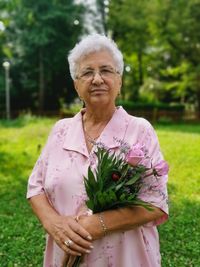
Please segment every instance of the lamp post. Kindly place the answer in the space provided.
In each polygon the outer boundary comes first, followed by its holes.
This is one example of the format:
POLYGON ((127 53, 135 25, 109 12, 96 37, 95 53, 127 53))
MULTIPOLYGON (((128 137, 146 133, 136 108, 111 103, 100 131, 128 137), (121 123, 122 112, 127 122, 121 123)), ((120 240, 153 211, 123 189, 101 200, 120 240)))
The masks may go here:
POLYGON ((10 77, 9 79, 10 73, 9 74, 10 68, 10 63, 8 61, 4 61, 6 62, 3 62, 3 66, 5 70, 5 84, 6 100, 6 118, 9 119, 10 119, 10 85, 9 81, 10 77))

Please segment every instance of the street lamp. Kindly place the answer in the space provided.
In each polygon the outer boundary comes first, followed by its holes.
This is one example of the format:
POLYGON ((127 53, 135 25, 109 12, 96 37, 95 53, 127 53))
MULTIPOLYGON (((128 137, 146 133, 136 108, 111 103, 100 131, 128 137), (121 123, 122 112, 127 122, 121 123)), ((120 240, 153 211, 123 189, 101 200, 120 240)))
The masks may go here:
POLYGON ((10 73, 9 74, 10 68, 10 63, 8 61, 4 61, 6 62, 2 62, 4 63, 2 64, 5 70, 5 84, 6 100, 6 118, 9 119, 10 119, 10 85, 9 81, 10 77, 9 79, 10 73))

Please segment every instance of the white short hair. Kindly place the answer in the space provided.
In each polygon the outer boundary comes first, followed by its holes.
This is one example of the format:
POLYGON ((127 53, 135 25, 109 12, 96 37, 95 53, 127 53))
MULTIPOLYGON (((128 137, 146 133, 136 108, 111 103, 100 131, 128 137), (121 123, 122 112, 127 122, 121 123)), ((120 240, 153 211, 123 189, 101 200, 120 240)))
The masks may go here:
POLYGON ((91 34, 86 37, 79 42, 75 46, 69 53, 68 58, 70 73, 73 80, 75 80, 77 75, 78 65, 82 57, 91 53, 99 51, 108 51, 111 55, 116 65, 116 71, 118 71, 122 76, 124 67, 123 56, 121 52, 118 48, 116 43, 111 39, 105 36, 106 35, 96 34, 91 34))

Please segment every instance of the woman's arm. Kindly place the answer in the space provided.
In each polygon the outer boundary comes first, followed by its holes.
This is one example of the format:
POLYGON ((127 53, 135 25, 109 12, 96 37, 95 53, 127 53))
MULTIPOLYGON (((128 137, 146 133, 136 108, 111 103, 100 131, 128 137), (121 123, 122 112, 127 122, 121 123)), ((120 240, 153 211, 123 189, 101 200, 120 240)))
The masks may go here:
POLYGON ((29 200, 32 208, 34 212, 42 224, 44 228, 53 238, 60 248, 69 254, 74 255, 80 255, 83 253, 89 253, 92 245, 91 241, 91 237, 89 233, 79 224, 77 222, 72 216, 62 216, 57 213, 49 203, 48 199, 46 198, 45 194, 41 194, 30 198, 29 200), (70 238, 74 243, 70 245, 70 249, 63 243, 70 238))
POLYGON ((140 226, 152 221, 156 220, 163 216, 164 212, 158 208, 152 206, 153 210, 150 211, 140 206, 133 206, 131 207, 127 207, 114 210, 104 211, 106 212, 101 213, 101 217, 100 219, 99 213, 90 216, 86 216, 80 217, 79 223, 92 235, 93 240, 101 238, 105 235, 104 225, 107 233, 111 233, 119 231, 125 231, 133 229, 138 226, 140 226), (103 227, 101 219, 103 220, 103 227))

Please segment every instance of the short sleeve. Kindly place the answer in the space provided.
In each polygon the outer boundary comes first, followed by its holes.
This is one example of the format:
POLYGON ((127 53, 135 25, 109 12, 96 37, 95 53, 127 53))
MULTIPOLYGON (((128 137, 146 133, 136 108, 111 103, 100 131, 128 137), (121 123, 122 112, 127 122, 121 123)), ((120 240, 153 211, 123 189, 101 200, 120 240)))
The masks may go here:
POLYGON ((53 142, 53 140, 59 130, 60 126, 59 127, 61 121, 58 121, 53 127, 49 135, 46 143, 42 151, 42 152, 37 160, 30 176, 29 175, 27 193, 26 197, 29 198, 30 198, 36 195, 43 194, 44 192, 44 185, 47 167, 48 167, 48 161, 49 153, 50 153, 53 142))
MULTIPOLYGON (((167 183, 168 177, 167 175, 156 177, 154 175, 144 178, 142 187, 140 190, 139 195, 138 197, 144 201, 149 203, 159 208, 163 211, 164 211, 164 215, 156 221, 148 223, 147 225, 157 225, 162 223, 167 220, 168 216, 168 204, 167 183)), ((153 166, 163 159, 163 156, 161 152, 159 143, 158 138, 153 128, 150 123, 146 122, 145 129, 145 135, 143 135, 143 139, 142 141, 145 146, 147 155, 148 155, 148 164, 153 166)))

